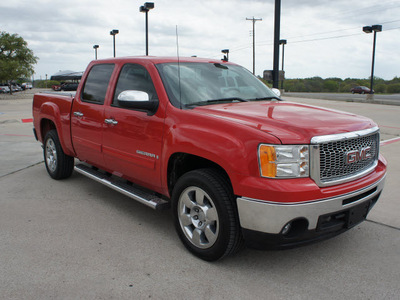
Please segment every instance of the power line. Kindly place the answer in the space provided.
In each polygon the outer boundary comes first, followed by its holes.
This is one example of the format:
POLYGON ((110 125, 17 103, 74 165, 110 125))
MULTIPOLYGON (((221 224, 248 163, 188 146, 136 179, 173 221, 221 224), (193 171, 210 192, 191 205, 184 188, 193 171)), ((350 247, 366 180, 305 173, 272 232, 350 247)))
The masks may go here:
POLYGON ((379 11, 382 11, 395 8, 400 7, 400 4, 396 1, 390 1, 392 2, 388 2, 380 3, 380 8, 375 4, 373 5, 362 7, 357 6, 356 9, 352 10, 348 10, 340 11, 336 13, 330 15, 335 17, 339 15, 343 18, 345 17, 348 18, 349 16, 356 15, 356 16, 363 15, 371 13, 375 13, 379 11))
MULTIPOLYGON (((362 28, 358 26, 356 27, 355 27, 344 29, 329 31, 322 32, 310 34, 299 36, 295 36, 287 38, 287 39, 291 39, 290 44, 310 42, 322 40, 327 40, 332 39, 343 38, 353 36, 362 35, 362 32, 358 33, 342 35, 326 37, 317 38, 313 39, 302 40, 296 41, 292 41, 292 39, 295 39, 310 36, 321 35, 331 33, 353 30, 362 28)), ((252 47, 252 45, 248 45, 244 46, 237 46, 230 49, 230 52, 236 52, 247 49, 252 47)), ((273 45, 273 43, 271 42, 265 42, 260 41, 262 42, 256 43, 256 45, 261 46, 266 46, 273 45)), ((398 22, 400 22, 400 19, 396 19, 398 20, 394 20, 383 22, 378 22, 376 23, 383 24, 388 24, 398 22)), ((400 29, 400 27, 395 27, 393 28, 385 28, 384 31, 388 31, 398 29, 400 29)), ((217 57, 217 55, 212 55, 214 56, 208 56, 211 57, 217 57)), ((251 20, 253 19, 248 19, 251 20)))
MULTIPOLYGON (((360 26, 356 26, 358 27, 355 27, 344 29, 335 30, 309 34, 305 35, 288 37, 285 39, 296 39, 304 37, 319 35, 322 35, 331 33, 347 31, 354 30, 358 30, 362 27, 360 26)), ((305 41, 323 40, 326 39, 344 37, 358 35, 358 33, 356 34, 357 33, 353 34, 343 35, 337 36, 320 38, 314 39, 304 40, 305 41)), ((383 22, 376 22, 379 24, 387 24, 391 23, 400 22, 400 18, 396 20, 389 21, 383 22)), ((271 45, 271 43, 269 42, 262 41, 257 45, 271 45)), ((293 43, 303 42, 303 40, 302 40, 300 41, 291 41, 291 45, 293 43)), ((392 29, 386 29, 383 31, 387 31, 392 29)))
MULTIPOLYGON (((290 44, 302 43, 309 42, 324 40, 334 39, 348 37, 353 36, 362 35, 361 31, 360 33, 343 35, 327 37, 318 38, 305 40, 295 41, 291 41, 290 44)), ((250 48, 251 46, 252 45, 248 46, 247 46, 236 49, 231 51, 231 52, 235 52, 250 48)), ((262 43, 257 43, 258 46, 269 46, 274 44, 270 42, 264 43, 260 42, 262 43)), ((400 27, 397 27, 393 28, 386 29, 383 31, 388 31, 398 29, 400 29, 400 27)))

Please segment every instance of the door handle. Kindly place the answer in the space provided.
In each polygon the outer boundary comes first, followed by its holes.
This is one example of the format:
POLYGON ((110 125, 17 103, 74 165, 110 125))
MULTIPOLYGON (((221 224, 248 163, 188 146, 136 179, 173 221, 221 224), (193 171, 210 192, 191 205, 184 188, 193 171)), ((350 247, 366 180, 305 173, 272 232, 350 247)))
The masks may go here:
POLYGON ((80 112, 74 112, 74 114, 73 112, 74 116, 80 117, 84 116, 84 114, 80 112))
POLYGON ((119 122, 113 119, 105 119, 105 122, 106 124, 117 125, 118 123, 119 122))

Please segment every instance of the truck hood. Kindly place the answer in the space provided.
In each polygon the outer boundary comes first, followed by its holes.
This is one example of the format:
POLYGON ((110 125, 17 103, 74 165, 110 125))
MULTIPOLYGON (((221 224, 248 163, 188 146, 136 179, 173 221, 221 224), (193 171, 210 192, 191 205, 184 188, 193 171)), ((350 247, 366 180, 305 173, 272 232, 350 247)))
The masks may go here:
POLYGON ((368 118, 349 113, 323 108, 284 101, 274 102, 263 102, 251 102, 235 103, 212 105, 196 107, 194 110, 198 113, 204 114, 254 128, 270 134, 280 139, 283 144, 309 144, 312 137, 317 136, 342 133, 361 130, 377 126, 374 122, 368 118))

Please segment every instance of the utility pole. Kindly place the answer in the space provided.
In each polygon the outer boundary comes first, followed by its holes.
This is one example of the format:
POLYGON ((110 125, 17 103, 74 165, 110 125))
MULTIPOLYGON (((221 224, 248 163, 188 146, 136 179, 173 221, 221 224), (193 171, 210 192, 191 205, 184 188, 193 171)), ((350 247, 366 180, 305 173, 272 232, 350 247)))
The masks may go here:
POLYGON ((252 33, 253 37, 253 73, 255 76, 255 22, 258 21, 262 21, 262 18, 257 18, 259 19, 252 17, 254 18, 246 18, 246 20, 249 20, 253 22, 253 35, 252 33))

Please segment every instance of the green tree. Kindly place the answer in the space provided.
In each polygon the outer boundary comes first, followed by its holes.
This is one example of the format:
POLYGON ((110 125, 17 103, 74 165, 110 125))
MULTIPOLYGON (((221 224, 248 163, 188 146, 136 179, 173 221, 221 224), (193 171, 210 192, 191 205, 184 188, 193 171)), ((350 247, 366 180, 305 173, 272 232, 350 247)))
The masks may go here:
POLYGON ((37 62, 38 58, 34 54, 32 50, 27 47, 27 42, 21 37, 16 34, 10 34, 6 32, 0 32, 0 81, 10 81, 15 80, 21 77, 29 77, 35 72, 33 67, 37 62))
POLYGON ((388 93, 400 93, 400 83, 394 83, 396 84, 392 84, 388 85, 387 90, 388 93))
POLYGON ((323 91, 326 92, 338 92, 339 87, 339 83, 337 81, 333 80, 325 80, 323 84, 323 91))
POLYGON ((376 84, 374 89, 375 91, 375 93, 385 93, 387 88, 386 84, 382 83, 377 83, 379 84, 376 84))

